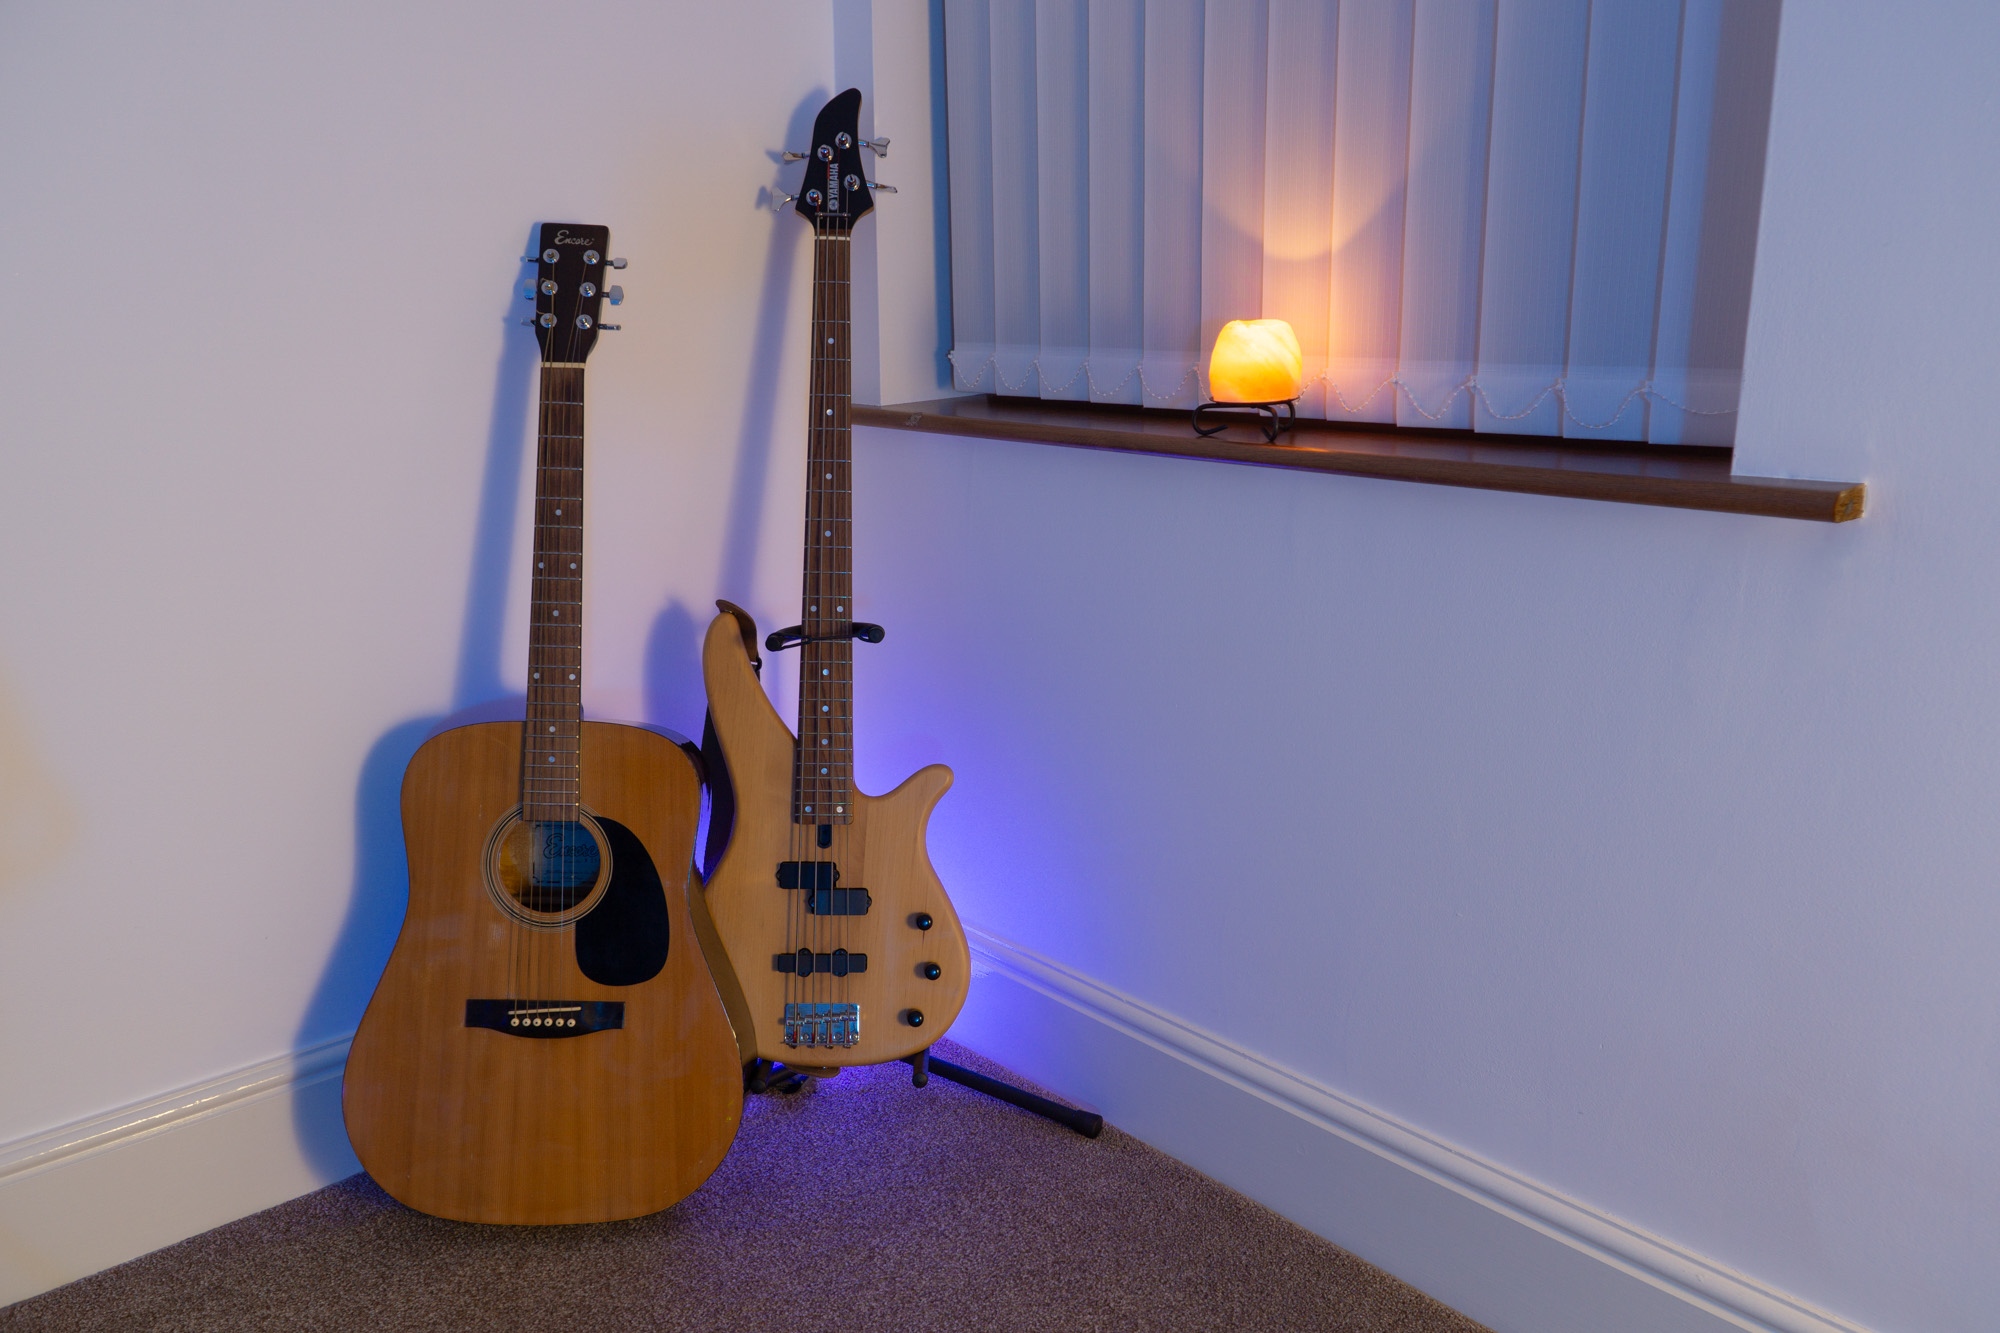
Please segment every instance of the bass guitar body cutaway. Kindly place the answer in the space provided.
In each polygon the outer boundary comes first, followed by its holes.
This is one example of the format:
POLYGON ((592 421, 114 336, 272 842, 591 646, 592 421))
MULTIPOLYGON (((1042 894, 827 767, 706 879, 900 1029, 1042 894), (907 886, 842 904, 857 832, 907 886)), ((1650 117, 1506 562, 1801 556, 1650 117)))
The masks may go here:
POLYGON ((705 897, 718 936, 733 962, 743 998, 753 1055, 796 1065, 851 1067, 900 1059, 927 1048, 955 1019, 967 996, 971 963, 962 927, 926 853, 926 828, 931 812, 953 781, 949 767, 928 765, 879 798, 850 789, 834 822, 800 822, 794 816, 799 740, 770 703, 746 653, 736 620, 725 613, 712 622, 704 647, 704 675, 713 720, 736 803, 729 844, 712 871, 705 897))
POLYGON ((343 1103, 351 1141, 369 1174, 394 1198, 424 1213, 466 1221, 532 1224, 614 1221, 659 1211, 691 1193, 720 1163, 740 1122, 741 1090, 734 1038, 691 921, 689 899, 699 780, 693 762, 671 739, 640 727, 583 722, 577 818, 537 830, 520 816, 523 723, 495 722, 444 731, 421 748, 408 767, 402 795, 411 889, 405 926, 351 1047, 343 1103), (536 873, 551 860, 566 864, 568 874, 536 873))

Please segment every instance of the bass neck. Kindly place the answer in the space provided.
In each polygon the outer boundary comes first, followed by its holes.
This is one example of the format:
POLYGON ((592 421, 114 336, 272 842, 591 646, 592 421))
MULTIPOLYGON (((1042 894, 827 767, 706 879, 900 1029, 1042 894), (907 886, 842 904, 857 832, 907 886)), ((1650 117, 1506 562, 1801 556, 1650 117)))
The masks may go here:
POLYGON ((850 224, 822 219, 815 224, 813 298, 802 603, 798 739, 793 788, 793 817, 795 824, 849 824, 853 810, 852 597, 850 224))

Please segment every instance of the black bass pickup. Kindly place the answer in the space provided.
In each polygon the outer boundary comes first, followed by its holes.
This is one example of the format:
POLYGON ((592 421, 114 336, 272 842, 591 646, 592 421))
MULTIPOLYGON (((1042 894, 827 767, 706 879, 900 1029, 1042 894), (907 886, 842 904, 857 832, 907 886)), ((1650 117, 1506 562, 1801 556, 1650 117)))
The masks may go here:
POLYGON ((773 970, 783 973, 807 976, 817 973, 828 973, 838 978, 867 971, 868 956, 864 953, 851 953, 843 948, 828 953, 802 948, 793 953, 776 954, 773 959, 773 970))
POLYGON ((767 651, 776 652, 809 642, 820 642, 856 639, 873 644, 882 642, 886 633, 882 625, 864 622, 852 622, 845 632, 809 637, 804 634, 802 625, 796 625, 773 631, 764 639, 767 651))
POLYGON ((829 916, 866 916, 872 905, 872 897, 864 887, 838 888, 840 878, 837 863, 816 861, 787 861, 779 863, 777 870, 777 885, 784 889, 803 889, 807 892, 806 909, 809 914, 829 916))

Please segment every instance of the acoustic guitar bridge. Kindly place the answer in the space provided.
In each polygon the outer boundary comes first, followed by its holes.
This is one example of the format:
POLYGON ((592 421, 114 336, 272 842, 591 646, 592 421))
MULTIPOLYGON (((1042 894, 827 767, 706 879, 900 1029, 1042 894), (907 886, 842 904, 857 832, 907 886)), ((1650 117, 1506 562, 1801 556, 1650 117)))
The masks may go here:
POLYGON ((623 1028, 623 1002, 590 1002, 555 1000, 503 999, 468 999, 463 1026, 490 1029, 510 1035, 537 1038, 573 1037, 591 1032, 623 1028))
POLYGON ((860 1007, 857 1003, 839 1004, 786 1004, 784 1013, 785 1043, 792 1047, 851 1047, 859 1041, 860 1007))

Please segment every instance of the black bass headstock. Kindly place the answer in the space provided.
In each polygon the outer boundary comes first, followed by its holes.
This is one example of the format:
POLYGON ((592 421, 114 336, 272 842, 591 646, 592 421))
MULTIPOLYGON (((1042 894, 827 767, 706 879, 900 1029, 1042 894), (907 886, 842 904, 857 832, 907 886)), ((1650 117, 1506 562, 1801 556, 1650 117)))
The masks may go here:
POLYGON ((811 146, 805 154, 806 170, 797 198, 797 211, 821 231, 845 232, 873 207, 871 189, 860 154, 859 118, 862 96, 858 89, 850 89, 834 97, 821 109, 815 121, 811 146))
POLYGON ((622 289, 605 285, 608 269, 625 267, 624 259, 608 259, 608 227, 576 224, 542 224, 531 292, 536 312, 532 320, 545 363, 583 363, 594 347, 600 327, 617 330, 618 326, 600 323, 601 304, 608 299, 615 305, 622 301, 622 289))

